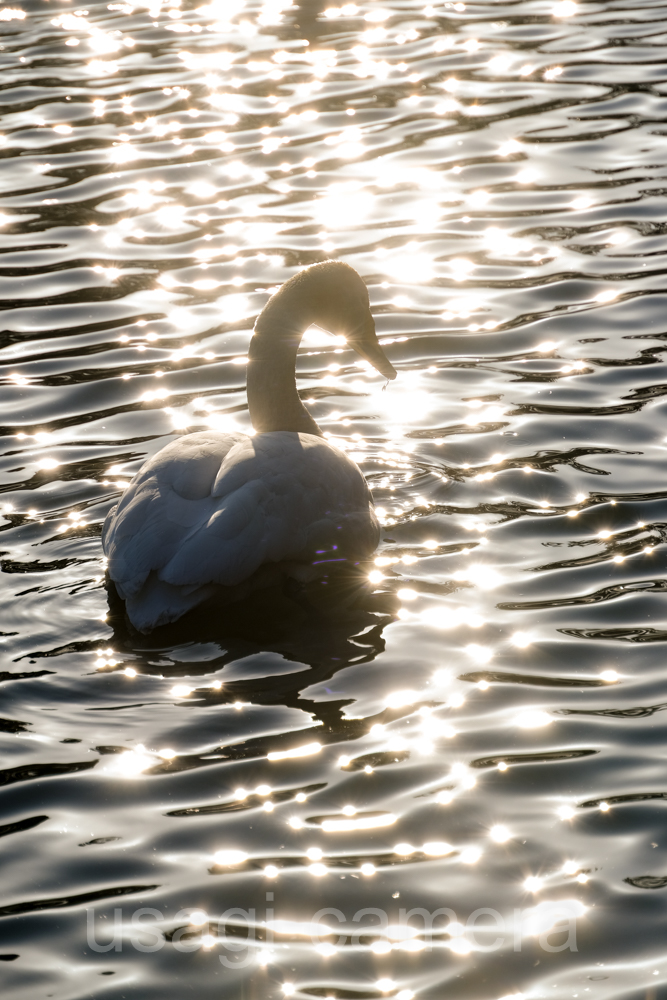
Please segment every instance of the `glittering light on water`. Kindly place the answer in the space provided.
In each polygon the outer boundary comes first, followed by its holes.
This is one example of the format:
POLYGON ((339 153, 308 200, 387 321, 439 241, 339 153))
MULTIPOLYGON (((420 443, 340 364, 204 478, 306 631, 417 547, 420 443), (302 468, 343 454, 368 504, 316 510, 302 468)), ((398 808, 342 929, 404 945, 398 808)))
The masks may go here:
POLYGON ((121 777, 129 778, 137 776, 149 767, 154 763, 153 757, 146 753, 143 746, 140 745, 134 750, 127 751, 114 757, 107 767, 108 773, 121 777))
POLYGON ((275 751, 267 754, 267 759, 271 761, 276 761, 284 759, 289 759, 313 755, 319 753, 323 746, 318 742, 313 742, 302 746, 283 751, 275 751))
POLYGON ((343 832, 381 828, 392 825, 396 822, 396 816, 388 813, 372 816, 362 816, 357 818, 341 819, 336 819, 332 818, 323 820, 322 825, 322 829, 327 832, 343 832))
POLYGON ((574 16, 578 10, 577 4, 572 0, 560 0, 560 2, 556 3, 552 10, 553 17, 561 18, 574 16))
POLYGON ((385 704, 390 708, 400 708, 408 705, 412 705, 422 697, 417 691, 405 689, 393 692, 388 695, 385 699, 385 704))
POLYGON ((548 899, 523 913, 523 925, 524 933, 529 935, 538 936, 547 932, 559 925, 579 919, 587 912, 587 907, 577 899, 552 901, 548 899))
POLYGON ((246 861, 248 857, 246 853, 240 850, 232 849, 218 850, 214 855, 214 861, 216 865, 225 866, 234 866, 242 863, 246 861))
POLYGON ((465 568, 454 573, 454 579, 461 581, 469 581, 482 590, 487 590, 494 589, 502 583, 502 578, 499 572, 491 567, 481 564, 473 564, 465 568))
POLYGON ((493 650, 476 644, 470 644, 464 648, 467 655, 477 663, 481 665, 489 663, 493 657, 493 650))
POLYGON ((422 849, 427 856, 439 857, 453 853, 454 849, 451 844, 441 841, 425 842, 422 849))
POLYGON ((182 684, 176 684, 171 689, 171 694, 178 698, 181 698, 189 696, 193 690, 189 686, 182 684))
POLYGON ((610 302, 614 300, 618 297, 620 293, 618 290, 609 289, 601 292, 594 296, 594 301, 601 303, 605 303, 610 302))
POLYGON ((553 721, 550 715, 539 709, 524 711, 515 719, 515 723, 519 728, 528 729, 539 728, 549 724, 553 721))
POLYGON ((472 947, 470 943, 463 937, 457 937, 452 939, 449 945, 450 950, 456 954, 465 956, 471 953, 472 947))
POLYGON ((474 628, 481 627, 484 623, 483 618, 478 614, 465 607, 461 606, 456 608, 444 607, 434 607, 428 608, 421 612, 420 618, 423 623, 441 629, 450 629, 462 625, 474 628))
POLYGON ((496 824, 491 828, 490 833, 491 839, 498 843, 504 843, 510 839, 511 835, 509 831, 504 825, 496 824))

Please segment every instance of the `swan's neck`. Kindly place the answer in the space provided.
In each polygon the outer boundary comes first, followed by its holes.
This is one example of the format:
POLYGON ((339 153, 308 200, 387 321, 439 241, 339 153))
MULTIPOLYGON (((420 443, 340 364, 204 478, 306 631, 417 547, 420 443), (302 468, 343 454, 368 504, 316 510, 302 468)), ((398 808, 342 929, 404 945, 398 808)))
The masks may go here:
POLYGON ((305 312, 286 318, 283 311, 266 309, 258 319, 249 349, 249 361, 247 371, 247 394, 250 417, 254 429, 259 433, 275 431, 288 431, 306 433, 322 436, 322 432, 299 398, 296 386, 295 369, 298 348, 305 329, 313 322, 305 312))

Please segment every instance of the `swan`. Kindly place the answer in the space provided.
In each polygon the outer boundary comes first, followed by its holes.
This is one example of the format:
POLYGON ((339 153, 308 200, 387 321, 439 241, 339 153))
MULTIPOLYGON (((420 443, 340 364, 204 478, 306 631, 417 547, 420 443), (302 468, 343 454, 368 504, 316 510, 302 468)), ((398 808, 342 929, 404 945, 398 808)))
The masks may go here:
POLYGON ((205 431, 182 435, 147 461, 131 481, 120 502, 109 511, 103 527, 102 544, 107 560, 107 572, 134 628, 143 633, 177 620, 187 612, 213 598, 224 605, 288 577, 306 583, 325 574, 331 563, 362 559, 374 551, 379 541, 379 528, 369 488, 358 466, 342 451, 330 444, 297 395, 295 376, 297 350, 305 330, 313 324, 346 338, 348 345, 389 380, 398 374, 378 344, 366 286, 355 270, 341 261, 327 261, 306 267, 288 280, 269 300, 257 319, 249 346, 247 372, 247 399, 254 435, 205 431))

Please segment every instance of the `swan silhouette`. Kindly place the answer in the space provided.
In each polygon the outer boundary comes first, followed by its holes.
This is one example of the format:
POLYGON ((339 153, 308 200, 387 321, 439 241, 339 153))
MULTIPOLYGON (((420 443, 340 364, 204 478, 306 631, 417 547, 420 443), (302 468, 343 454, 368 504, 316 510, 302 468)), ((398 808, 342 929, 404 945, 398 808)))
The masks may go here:
POLYGON ((368 486, 359 468, 345 453, 329 443, 298 397, 295 379, 296 354, 304 331, 313 324, 345 337, 349 345, 389 380, 398 374, 379 347, 365 283, 351 266, 335 260, 306 267, 291 278, 272 296, 258 318, 250 341, 246 396, 255 435, 206 431, 181 436, 145 463, 129 485, 120 503, 110 510, 103 526, 102 545, 108 560, 107 572, 133 626, 142 633, 175 621, 195 607, 214 598, 224 605, 288 577, 305 583, 321 577, 332 563, 365 558, 377 547, 379 528, 368 486))

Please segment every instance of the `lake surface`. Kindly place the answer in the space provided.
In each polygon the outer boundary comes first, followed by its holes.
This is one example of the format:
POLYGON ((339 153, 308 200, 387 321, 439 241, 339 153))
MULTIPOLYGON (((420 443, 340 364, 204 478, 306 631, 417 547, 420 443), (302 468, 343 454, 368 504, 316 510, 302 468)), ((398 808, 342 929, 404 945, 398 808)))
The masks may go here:
POLYGON ((6 1000, 308 998, 659 1000, 667 996, 667 896, 666 449, 667 13, 659 2, 479 2, 424 5, 424 0, 285 1, 98 3, 28 2, 0 12, 1 417, 0 822, 4 863, 0 909, 0 979, 6 1000), (108 608, 100 534, 105 515, 144 460, 186 430, 248 428, 244 363, 252 325, 269 294, 301 266, 332 257, 351 263, 366 280, 381 342, 400 377, 388 385, 331 336, 309 331, 298 362, 298 389, 323 430, 357 459, 372 488, 384 528, 365 596, 312 613, 275 594, 220 618, 210 613, 163 634, 133 638, 108 608))

